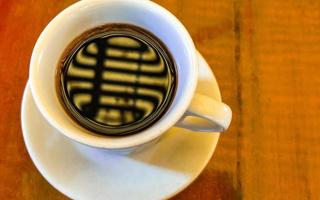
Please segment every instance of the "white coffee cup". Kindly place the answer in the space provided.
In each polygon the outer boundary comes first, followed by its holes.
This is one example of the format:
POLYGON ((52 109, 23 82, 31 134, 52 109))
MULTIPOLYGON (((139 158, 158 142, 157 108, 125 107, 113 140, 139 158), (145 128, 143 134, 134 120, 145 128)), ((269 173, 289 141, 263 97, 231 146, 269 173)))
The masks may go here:
POLYGON ((189 34, 183 25, 168 11, 162 7, 150 1, 140 0, 85 0, 76 3, 65 9, 50 22, 41 34, 33 50, 30 66, 30 87, 37 106, 47 121, 59 131, 68 137, 78 142, 95 147, 115 150, 133 148, 153 141, 164 133, 173 126, 176 126, 196 131, 215 132, 220 132, 227 129, 231 120, 231 111, 229 107, 223 103, 202 95, 195 94, 195 91, 198 79, 198 67, 196 51, 192 40, 189 34), (59 101, 55 86, 56 70, 59 59, 62 53, 70 42, 85 31, 90 29, 108 23, 125 23, 139 26, 151 32, 159 38, 167 46, 173 57, 177 66, 178 82, 175 96, 171 105, 162 118, 150 127, 138 133, 126 136, 116 137, 103 136, 95 134, 84 128, 71 119, 65 111, 59 101))

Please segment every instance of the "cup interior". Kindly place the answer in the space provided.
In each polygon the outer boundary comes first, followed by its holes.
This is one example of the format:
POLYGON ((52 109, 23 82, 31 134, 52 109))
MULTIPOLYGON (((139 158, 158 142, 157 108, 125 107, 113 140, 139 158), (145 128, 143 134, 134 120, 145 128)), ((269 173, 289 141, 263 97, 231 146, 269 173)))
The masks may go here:
POLYGON ((107 1, 95 0, 81 1, 67 8, 55 17, 47 26, 40 36, 33 50, 30 66, 30 83, 32 94, 39 109, 48 121, 63 134, 77 141, 91 146, 112 149, 126 148, 136 146, 152 140, 156 138, 175 124, 182 116, 186 110, 194 93, 197 81, 197 72, 198 72, 194 45, 190 36, 184 27, 171 13, 160 6, 150 1, 138 0, 111 0, 107 1), (139 26, 151 32, 155 35, 167 46, 173 57, 177 67, 178 81, 175 97, 170 107, 164 116, 155 124, 139 133, 131 135, 118 137, 95 135, 72 120, 65 111, 59 101, 55 83, 57 66, 60 58, 66 47, 78 36, 86 30, 109 23, 125 23, 139 26))

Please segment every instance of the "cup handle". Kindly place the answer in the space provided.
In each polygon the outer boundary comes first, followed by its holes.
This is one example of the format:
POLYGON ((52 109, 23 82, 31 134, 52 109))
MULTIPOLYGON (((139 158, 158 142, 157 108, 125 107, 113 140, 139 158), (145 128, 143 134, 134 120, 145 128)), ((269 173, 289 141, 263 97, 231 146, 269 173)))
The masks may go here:
POLYGON ((200 94, 196 94, 193 98, 191 104, 186 112, 176 125, 176 126, 194 131, 207 132, 221 132, 225 131, 228 127, 231 121, 232 116, 232 112, 229 106, 225 104, 210 97, 200 94))

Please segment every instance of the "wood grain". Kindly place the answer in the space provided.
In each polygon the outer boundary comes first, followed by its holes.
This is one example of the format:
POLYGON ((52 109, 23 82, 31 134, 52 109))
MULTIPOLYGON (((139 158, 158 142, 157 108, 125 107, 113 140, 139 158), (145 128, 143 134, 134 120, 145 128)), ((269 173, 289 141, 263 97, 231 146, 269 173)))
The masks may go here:
MULTIPOLYGON (((230 129, 222 135, 215 153, 207 167, 197 180, 185 190, 173 198, 174 200, 217 199, 320 199, 320 193, 320 115, 320 77, 320 1, 311 1, 281 0, 275 1, 241 0, 199 0, 195 1, 183 0, 156 0, 178 17, 190 32, 198 49, 203 55, 212 68, 218 80, 224 101, 231 106, 234 116, 230 129)), ((32 163, 23 143, 20 125, 20 105, 23 91, 28 75, 28 67, 32 49, 38 36, 49 21, 60 11, 75 1, 73 0, 50 1, 32 0, 28 1, 18 0, 12 1, 0 0, 0 112, 0 143, 1 147, 0 160, 0 199, 67 199, 44 180, 32 163)))

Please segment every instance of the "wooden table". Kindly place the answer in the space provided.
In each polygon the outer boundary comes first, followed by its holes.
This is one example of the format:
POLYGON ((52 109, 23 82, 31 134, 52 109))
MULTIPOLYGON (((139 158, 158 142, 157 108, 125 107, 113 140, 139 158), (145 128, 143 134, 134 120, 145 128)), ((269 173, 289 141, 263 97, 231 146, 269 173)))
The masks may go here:
MULTIPOLYGON (((199 51, 203 54, 213 69, 219 83, 224 101, 232 107, 234 115, 230 129, 222 135, 215 153, 205 170, 192 185, 172 199, 191 200, 200 199, 320 199, 320 193, 320 28, 320 1, 311 1, 281 0, 277 1, 239 0, 166 0, 158 2, 177 16, 189 30, 199 51)), ((12 1, 0 0, 0 125, 0 199, 67 199, 63 195, 56 191, 39 173, 31 161, 23 142, 20 124, 20 106, 23 90, 28 77, 29 62, 32 49, 41 31, 58 12, 74 2, 74 0, 54 1, 32 0, 16 0, 12 1)))

